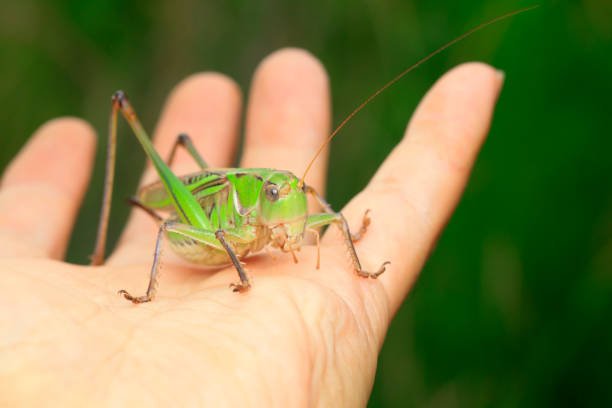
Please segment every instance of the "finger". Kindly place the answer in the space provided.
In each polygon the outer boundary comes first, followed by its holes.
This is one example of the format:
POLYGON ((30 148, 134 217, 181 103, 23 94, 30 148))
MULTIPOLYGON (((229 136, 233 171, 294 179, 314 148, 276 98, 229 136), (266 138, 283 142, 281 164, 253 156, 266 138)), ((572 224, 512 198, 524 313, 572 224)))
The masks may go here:
MULTIPOLYGON (((167 158, 170 151, 180 133, 187 133, 193 141, 196 148, 211 167, 221 167, 230 165, 233 159, 238 138, 241 104, 241 94, 239 88, 231 79, 216 73, 201 73, 189 77, 180 83, 171 93, 164 108, 155 133, 154 142, 156 148, 163 158, 167 158)), ((133 250, 150 259, 157 226, 141 209, 135 209, 122 236, 117 252, 113 256, 113 262, 123 259, 133 259, 138 256, 133 250)), ((185 151, 179 151, 172 165, 173 172, 179 175, 199 170, 194 161, 185 151)), ((160 179, 152 167, 148 165, 142 183, 146 184, 160 179)))
MULTIPOLYGON (((288 48, 276 52, 266 58, 260 65, 255 74, 247 114, 245 147, 242 165, 246 167, 262 167, 289 170, 301 178, 306 166, 329 132, 330 111, 329 94, 329 86, 326 72, 318 60, 306 51, 288 48)), ((305 181, 319 191, 323 192, 327 161, 327 149, 322 153, 305 181)))
POLYGON ((96 141, 94 131, 89 124, 77 118, 60 118, 48 122, 39 128, 4 173, 0 190, 0 256, 35 256, 59 259, 63 258, 71 230, 84 193, 89 182, 96 141))
POLYGON ((427 94, 417 109, 404 138, 382 165, 366 189, 347 206, 345 213, 349 220, 359 220, 362 212, 368 208, 372 210, 372 223, 368 232, 357 248, 368 267, 376 269, 381 261, 391 261, 388 271, 378 278, 384 287, 392 311, 397 310, 415 279, 437 238, 456 205, 464 188, 478 151, 487 134, 495 104, 503 81, 503 76, 490 67, 480 63, 468 63, 455 68, 441 78, 427 94))

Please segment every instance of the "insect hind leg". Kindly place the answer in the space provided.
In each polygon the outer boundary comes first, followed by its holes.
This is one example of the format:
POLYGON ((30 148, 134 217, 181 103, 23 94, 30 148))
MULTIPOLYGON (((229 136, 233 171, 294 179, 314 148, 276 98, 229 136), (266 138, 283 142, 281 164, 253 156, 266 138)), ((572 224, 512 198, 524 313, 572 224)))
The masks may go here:
POLYGON ((189 135, 185 133, 180 133, 177 137, 172 148, 167 161, 167 165, 170 167, 174 160, 178 147, 183 147, 189 154, 194 160, 202 170, 203 170, 209 167, 205 160, 202 157, 197 150, 192 140, 189 135))
POLYGON ((127 199, 127 203, 132 206, 140 209, 144 211, 154 219, 158 222, 162 222, 163 221, 163 217, 156 212, 155 210, 141 202, 137 197, 130 197, 127 199))

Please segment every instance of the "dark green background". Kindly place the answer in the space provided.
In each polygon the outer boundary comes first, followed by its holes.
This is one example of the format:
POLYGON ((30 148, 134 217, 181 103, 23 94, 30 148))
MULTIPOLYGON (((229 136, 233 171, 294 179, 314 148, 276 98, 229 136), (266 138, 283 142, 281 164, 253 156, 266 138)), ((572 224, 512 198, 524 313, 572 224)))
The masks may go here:
MULTIPOLYGON (((364 185, 403 133, 406 122, 422 94, 445 71, 463 61, 483 60, 505 71, 506 80, 490 134, 463 199, 413 291, 394 321, 379 362, 379 369, 370 405, 375 406, 551 406, 612 405, 610 370, 612 362, 612 127, 612 8, 609 0, 539 2, 543 7, 480 32, 427 63, 371 104, 333 141, 328 198, 338 209, 364 185)), ((307 48, 324 62, 331 78, 336 124, 365 96, 407 66, 470 27, 505 12, 533 4, 525 1, 313 1, 305 2, 261 1, 58 1, 21 0, 17 2, 3 1, 0 7, 0 164, 2 169, 42 122, 59 115, 76 115, 88 119, 103 136, 106 132, 110 93, 121 87, 129 92, 147 128, 152 129, 165 95, 182 77, 199 70, 218 70, 231 75, 247 90, 253 69, 269 52, 288 45, 307 48)), ((102 155, 99 151, 94 182, 79 219, 69 258, 82 264, 89 253, 101 194, 102 155)), ((123 181, 117 202, 134 190, 140 168, 133 159, 120 161, 118 171, 123 181)), ((121 139, 119 157, 144 157, 131 137, 121 139)), ((128 210, 118 205, 111 232, 117 234, 128 210)))

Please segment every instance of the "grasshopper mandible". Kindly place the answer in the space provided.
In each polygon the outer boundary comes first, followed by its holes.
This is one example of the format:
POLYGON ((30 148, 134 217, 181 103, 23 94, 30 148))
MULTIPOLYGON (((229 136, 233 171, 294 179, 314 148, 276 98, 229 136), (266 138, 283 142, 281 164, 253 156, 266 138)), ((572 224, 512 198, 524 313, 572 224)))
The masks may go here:
POLYGON ((160 223, 148 287, 145 295, 135 297, 123 289, 118 292, 134 303, 150 302, 155 294, 161 255, 161 247, 164 235, 176 254, 193 263, 209 266, 234 265, 241 281, 230 285, 236 293, 247 291, 251 285, 240 260, 269 246, 288 252, 296 259, 294 252, 300 249, 306 231, 315 234, 318 253, 316 267, 319 268, 319 228, 332 224, 339 226, 356 274, 365 278, 376 278, 384 272, 388 262, 383 262, 376 271, 367 271, 363 269, 353 243, 365 233, 370 222, 367 210, 364 214, 361 227, 357 233, 352 233, 344 216, 335 210, 311 187, 304 182, 309 170, 323 149, 346 123, 372 100, 411 71, 442 51, 482 28, 536 7, 532 6, 505 14, 475 27, 429 54, 402 72, 366 99, 339 124, 315 154, 301 179, 287 171, 264 168, 233 168, 217 169, 209 168, 196 149, 188 135, 183 134, 178 136, 166 164, 155 150, 124 92, 118 91, 113 94, 102 209, 92 264, 103 264, 109 218, 116 156, 117 119, 120 112, 124 116, 159 176, 159 181, 141 188, 130 202, 145 211, 160 223), (179 146, 186 149, 200 168, 200 172, 180 177, 175 175, 169 167, 179 146), (308 214, 307 195, 312 195, 324 211, 320 213, 308 214), (165 219, 159 211, 169 214, 165 219))

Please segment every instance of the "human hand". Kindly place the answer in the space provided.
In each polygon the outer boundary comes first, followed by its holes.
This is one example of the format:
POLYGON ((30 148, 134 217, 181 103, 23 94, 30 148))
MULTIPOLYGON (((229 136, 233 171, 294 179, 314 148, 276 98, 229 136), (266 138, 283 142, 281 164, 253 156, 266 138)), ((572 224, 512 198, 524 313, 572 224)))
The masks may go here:
MULTIPOLYGON (((342 210, 350 225, 357 226, 365 209, 372 209, 371 227, 356 248, 365 267, 376 268, 383 261, 392 261, 386 272, 375 280, 355 276, 339 234, 327 233, 321 244, 321 269, 316 271, 316 248, 303 247, 297 265, 288 256, 255 256, 246 260, 254 288, 243 294, 233 293, 227 286, 236 279, 234 267, 212 272, 166 260, 155 301, 135 306, 116 294, 119 288, 138 294, 146 288, 156 230, 155 223, 138 210, 133 213, 117 247, 104 267, 75 266, 61 261, 79 204, 88 182, 95 142, 93 129, 79 119, 56 119, 41 127, 4 174, 0 191, 0 405, 45 403, 79 405, 122 403, 169 405, 365 406, 374 380, 377 357, 390 321, 411 287, 437 238, 461 195, 479 147, 484 140, 503 77, 491 68, 474 63, 458 67, 439 80, 420 104, 403 139, 386 160, 367 187, 342 210)), ((246 143, 241 166, 285 168, 299 174, 329 131, 329 91, 325 71, 315 59, 303 51, 287 49, 270 55, 257 70, 247 114, 246 143)), ((235 83, 218 74, 198 74, 182 82, 170 96, 157 128, 155 142, 163 157, 178 133, 188 132, 207 161, 217 167, 230 165, 238 138, 241 98, 235 83)), ((323 192, 326 164, 322 156, 309 175, 308 184, 323 192)), ((181 154, 172 167, 178 175, 188 170, 191 160, 181 154)), ((143 182, 153 181, 155 174, 149 167, 143 182)))

